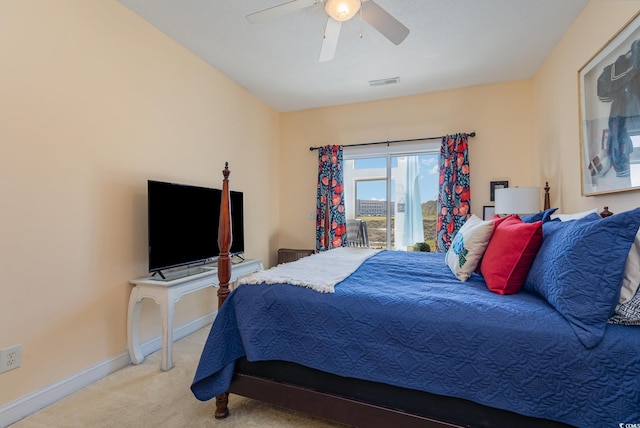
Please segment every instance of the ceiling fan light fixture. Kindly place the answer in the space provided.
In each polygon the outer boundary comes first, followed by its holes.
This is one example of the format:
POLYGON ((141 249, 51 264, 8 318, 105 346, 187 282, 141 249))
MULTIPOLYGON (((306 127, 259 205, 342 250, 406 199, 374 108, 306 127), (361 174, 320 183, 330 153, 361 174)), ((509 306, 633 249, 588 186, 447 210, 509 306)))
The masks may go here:
POLYGON ((346 21, 352 18, 357 13, 361 6, 361 0, 326 0, 325 5, 325 10, 329 16, 333 19, 337 21, 346 21))

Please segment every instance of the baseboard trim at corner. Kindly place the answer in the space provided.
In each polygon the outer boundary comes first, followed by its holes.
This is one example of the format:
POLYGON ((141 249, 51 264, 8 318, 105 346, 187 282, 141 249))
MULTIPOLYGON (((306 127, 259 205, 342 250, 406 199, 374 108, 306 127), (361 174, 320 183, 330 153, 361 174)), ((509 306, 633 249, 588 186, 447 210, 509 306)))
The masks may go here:
MULTIPOLYGON (((103 362, 98 363, 68 377, 0 407, 0 427, 6 427, 44 408, 94 382, 132 363, 127 350, 103 362)), ((174 342, 212 323, 215 316, 214 312, 180 326, 173 331, 174 342)), ((158 336, 141 344, 141 348, 145 356, 161 349, 161 337, 158 336)))

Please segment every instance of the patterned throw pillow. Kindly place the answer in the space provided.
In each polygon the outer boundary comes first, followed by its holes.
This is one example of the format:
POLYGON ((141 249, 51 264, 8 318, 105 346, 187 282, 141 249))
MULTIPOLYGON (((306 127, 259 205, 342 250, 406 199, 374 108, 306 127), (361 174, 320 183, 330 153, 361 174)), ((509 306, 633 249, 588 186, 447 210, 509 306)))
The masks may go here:
POLYGON ((445 262, 460 281, 466 281, 474 272, 484 253, 492 235, 494 227, 494 221, 484 221, 475 215, 471 215, 466 221, 454 237, 451 246, 446 254, 445 262))
POLYGON ((613 316, 609 319, 608 323, 627 325, 640 325, 640 288, 632 298, 632 299, 618 306, 613 316))
POLYGON ((636 234, 636 235, 626 260, 625 270, 620 291, 620 296, 616 310, 621 305, 627 302, 633 298, 640 285, 640 228, 636 234))
POLYGON ((640 229, 639 229, 627 257, 624 275, 620 292, 620 297, 613 316, 609 320, 610 323, 629 325, 640 325, 640 229))

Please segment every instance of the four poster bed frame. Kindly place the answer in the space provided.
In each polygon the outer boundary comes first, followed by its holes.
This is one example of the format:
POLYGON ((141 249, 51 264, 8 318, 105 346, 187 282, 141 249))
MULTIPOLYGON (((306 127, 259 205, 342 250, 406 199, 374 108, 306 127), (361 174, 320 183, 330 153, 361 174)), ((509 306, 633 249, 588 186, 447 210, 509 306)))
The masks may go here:
MULTIPOLYGON (((287 362, 278 361, 248 362, 245 358, 237 361, 229 391, 216 397, 215 418, 220 419, 229 416, 228 395, 232 393, 313 415, 329 420, 353 426, 370 427, 431 427, 435 428, 473 426, 568 427, 562 423, 528 417, 515 413, 478 404, 471 401, 397 387, 375 382, 346 378, 287 362), (446 421, 455 420, 455 424, 446 421)), ((229 251, 231 243, 231 230, 228 163, 225 163, 218 241, 220 252, 218 263, 218 274, 219 280, 218 301, 220 307, 230 293, 229 284, 231 273, 231 261, 229 251)), ((549 188, 548 183, 545 187, 544 209, 549 208, 549 188)))

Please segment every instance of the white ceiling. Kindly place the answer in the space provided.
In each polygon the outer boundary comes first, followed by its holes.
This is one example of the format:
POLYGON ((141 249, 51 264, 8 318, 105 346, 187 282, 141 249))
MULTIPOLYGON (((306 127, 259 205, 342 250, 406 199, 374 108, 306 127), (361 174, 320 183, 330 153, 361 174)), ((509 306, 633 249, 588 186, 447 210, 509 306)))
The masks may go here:
POLYGON ((343 24, 334 60, 323 63, 318 62, 325 22, 324 7, 317 5, 257 24, 249 24, 245 15, 283 3, 289 0, 118 0, 118 1, 274 108, 282 112, 373 100, 531 77, 589 0, 374 0, 383 8, 410 29, 408 37, 397 47, 365 22, 361 24, 358 16, 343 24), (369 80, 399 77, 399 84, 371 87, 369 80))

